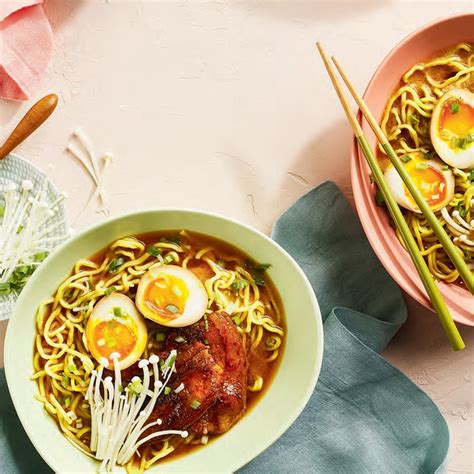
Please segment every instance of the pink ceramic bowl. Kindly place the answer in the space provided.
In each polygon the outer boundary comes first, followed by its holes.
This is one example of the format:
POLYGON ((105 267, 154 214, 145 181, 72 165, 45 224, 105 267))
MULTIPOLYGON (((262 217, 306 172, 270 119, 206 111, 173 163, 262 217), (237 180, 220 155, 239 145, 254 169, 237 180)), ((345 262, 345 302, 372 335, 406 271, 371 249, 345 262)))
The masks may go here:
MULTIPOLYGON (((401 77, 411 66, 430 57, 439 52, 461 42, 474 43, 474 13, 470 13, 438 20, 419 29, 407 37, 390 52, 376 71, 365 92, 364 99, 375 117, 381 118, 386 103, 401 77)), ((369 179, 369 168, 362 153, 354 142, 352 150, 351 165, 351 176, 356 208, 364 229, 373 249, 386 269, 405 292, 431 310, 431 304, 409 255, 399 242, 394 231, 390 225, 386 211, 375 204, 374 195, 374 188, 369 179)), ((466 290, 459 286, 440 283, 439 288, 455 320, 464 324, 474 326, 474 297, 466 290)), ((375 150, 375 138, 368 125, 364 122, 363 130, 375 150)))

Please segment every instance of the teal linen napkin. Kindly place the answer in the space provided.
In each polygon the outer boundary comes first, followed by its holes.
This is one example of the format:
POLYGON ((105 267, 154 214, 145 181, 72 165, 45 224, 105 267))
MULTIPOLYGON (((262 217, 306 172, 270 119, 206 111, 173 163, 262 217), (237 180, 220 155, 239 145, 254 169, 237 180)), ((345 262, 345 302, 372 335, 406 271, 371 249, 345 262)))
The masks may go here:
MULTIPOLYGON (((272 237, 293 256, 306 273, 318 298, 324 320, 325 344, 323 365, 316 389, 303 413, 288 431, 270 448, 242 469, 241 473, 360 473, 389 474, 433 473, 440 469, 448 449, 449 435, 445 421, 432 401, 400 372, 377 354, 384 349, 406 318, 406 310, 399 290, 375 257, 350 206, 334 184, 328 182, 305 195, 276 222, 272 237)), ((3 372, 0 372, 0 472, 10 474, 34 472, 39 474, 51 472, 39 457, 26 436, 17 418, 6 388, 3 372)))

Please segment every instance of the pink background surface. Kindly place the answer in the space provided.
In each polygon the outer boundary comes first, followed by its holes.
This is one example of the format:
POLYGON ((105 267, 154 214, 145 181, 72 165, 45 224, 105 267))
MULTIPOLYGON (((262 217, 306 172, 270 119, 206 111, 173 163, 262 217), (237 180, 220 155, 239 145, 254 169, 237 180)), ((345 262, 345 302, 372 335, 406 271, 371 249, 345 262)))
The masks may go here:
MULTIPOLYGON (((112 151, 116 157, 107 180, 112 215, 143 207, 176 206, 194 207, 222 213, 269 233, 274 220, 300 196, 325 179, 333 179, 351 199, 349 159, 352 135, 313 45, 315 40, 321 40, 328 51, 337 55, 359 89, 363 91, 376 67, 395 44, 423 23, 451 14, 473 10, 472 2, 402 2, 385 0, 370 2, 270 2, 246 3, 222 2, 187 2, 46 0, 45 8, 54 28, 56 45, 53 60, 35 98, 57 91, 61 101, 53 118, 17 151, 49 174, 54 182, 71 195, 67 203, 72 222, 85 204, 92 189, 88 176, 64 151, 72 131, 79 125, 92 140, 98 152, 112 151)), ((408 321, 385 352, 385 356, 432 397, 444 413, 451 430, 450 473, 473 473, 474 418, 472 413, 474 362, 474 330, 461 328, 467 347, 462 353, 452 353, 434 315, 407 297, 410 313, 408 321)), ((0 139, 5 137, 30 104, 0 102, 0 139)), ((79 230, 105 218, 92 205, 73 226, 79 230)), ((6 327, 0 324, 0 341, 6 327)))

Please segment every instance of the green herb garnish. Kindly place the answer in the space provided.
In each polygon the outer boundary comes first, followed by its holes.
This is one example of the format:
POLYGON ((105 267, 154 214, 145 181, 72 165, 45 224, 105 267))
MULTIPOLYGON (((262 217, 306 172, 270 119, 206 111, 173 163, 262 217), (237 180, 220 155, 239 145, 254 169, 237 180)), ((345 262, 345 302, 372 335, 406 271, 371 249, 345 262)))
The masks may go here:
POLYGON ((405 155, 400 158, 402 162, 406 163, 412 160, 412 157, 408 156, 410 155, 405 155))
POLYGON ((261 286, 265 286, 264 272, 270 268, 272 264, 262 263, 257 263, 251 260, 247 260, 245 263, 246 268, 251 275, 256 285, 261 286))
POLYGON ((123 316, 123 314, 121 308, 117 306, 116 306, 114 307, 113 308, 113 313, 115 317, 122 318, 123 316))
POLYGON ((453 115, 459 111, 459 103, 457 101, 453 101, 450 107, 450 110, 453 115))
POLYGON ((442 168, 442 170, 446 171, 449 170, 449 166, 448 165, 444 165, 442 168))
POLYGON ((166 333, 161 332, 157 332, 155 338, 157 342, 163 342, 165 341, 167 336, 166 333))
POLYGON ((176 338, 175 336, 175 340, 177 343, 181 343, 186 342, 186 339, 185 338, 181 336, 177 336, 176 338))
POLYGON ((174 259, 172 255, 166 255, 166 257, 164 259, 164 263, 167 264, 168 264, 174 261, 174 259))
POLYGON ((20 224, 18 228, 17 227, 17 232, 15 233, 19 234, 24 230, 24 226, 20 224))
POLYGON ((237 279, 232 283, 231 287, 232 291, 236 292, 248 286, 249 284, 249 282, 245 280, 241 279, 237 279))
POLYGON ((201 405, 201 404, 198 400, 194 400, 191 404, 191 407, 194 409, 198 409, 201 405))
POLYGON ((204 339, 203 342, 207 347, 209 344, 209 343, 208 339, 204 339))
POLYGON ((160 242, 168 243, 172 244, 177 245, 179 246, 181 243, 181 238, 179 235, 175 235, 175 236, 166 237, 162 237, 160 240, 160 242))
POLYGON ((376 205, 380 207, 384 206, 385 202, 382 192, 379 190, 381 189, 377 189, 376 192, 375 197, 376 205))
POLYGON ((165 387, 164 392, 165 395, 169 395, 171 392, 171 388, 169 387, 165 387))
POLYGON ((232 320, 238 327, 241 323, 241 317, 239 316, 234 316, 233 318, 232 316, 232 320))
POLYGON ((116 273, 121 266, 125 263, 125 259, 122 257, 118 257, 110 262, 108 269, 109 273, 116 273))
POLYGON ((428 165, 424 163, 420 163, 416 164, 416 169, 421 170, 426 170, 428 167, 428 165))
POLYGON ((175 305, 171 304, 169 304, 164 308, 168 311, 175 314, 179 312, 179 308, 175 305))
POLYGON ((0 217, 3 217, 5 212, 5 208, 4 206, 0 206, 0 217))
POLYGON ((67 408, 71 405, 71 401, 70 397, 64 397, 63 399, 63 403, 66 408, 67 408))
POLYGON ((464 205, 463 201, 459 201, 456 207, 456 208, 458 211, 460 216, 463 218, 466 216, 467 212, 464 206, 464 205))
POLYGON ((66 390, 69 386, 69 378, 68 376, 64 374, 61 381, 61 384, 66 390))
POLYGON ((146 251, 147 251, 147 253, 154 257, 159 257, 157 256, 161 255, 161 250, 156 247, 152 245, 153 246, 149 246, 146 251))
POLYGON ((105 290, 105 295, 109 296, 110 295, 114 292, 116 291, 116 287, 115 286, 111 286, 105 290))

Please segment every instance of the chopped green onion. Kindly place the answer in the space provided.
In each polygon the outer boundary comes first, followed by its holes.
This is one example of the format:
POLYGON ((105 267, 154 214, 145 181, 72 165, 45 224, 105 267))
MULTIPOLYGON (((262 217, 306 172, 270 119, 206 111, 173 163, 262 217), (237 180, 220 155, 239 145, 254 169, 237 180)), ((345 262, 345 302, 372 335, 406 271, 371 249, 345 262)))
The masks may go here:
POLYGON ((116 306, 114 307, 113 308, 113 312, 114 316, 119 318, 123 317, 123 316, 122 312, 121 307, 116 306))
POLYGON ((154 257, 159 257, 157 256, 161 255, 161 250, 156 247, 152 245, 153 246, 149 246, 146 251, 147 251, 147 253, 154 257))
POLYGON ((40 262, 45 260, 48 254, 47 252, 40 252, 36 254, 35 255, 34 257, 36 261, 40 262))
POLYGON ((24 226, 20 224, 18 228, 17 227, 17 232, 15 233, 19 234, 24 230, 24 226))
POLYGON ((6 207, 2 206, 0 208, 0 217, 3 217, 5 212, 5 208, 6 207))
POLYGON ((119 393, 123 393, 124 389, 122 384, 119 384, 118 389, 119 393))
POLYGON ((166 255, 166 257, 164 259, 164 263, 167 264, 168 264, 174 261, 174 259, 172 255, 166 255))
POLYGON ((448 165, 444 165, 442 168, 442 170, 447 171, 445 170, 449 170, 449 166, 448 165))
POLYGON ((248 286, 249 284, 249 282, 245 280, 241 279, 237 279, 232 283, 231 287, 232 291, 236 292, 248 286))
POLYGON ((160 368, 162 372, 165 372, 168 368, 172 367, 176 360, 176 355, 173 355, 168 359, 160 362, 160 368))
POLYGON ((143 390, 143 385, 141 381, 142 380, 136 380, 128 384, 127 390, 128 389, 131 392, 136 395, 139 395, 143 390))
POLYGON ((168 311, 175 314, 179 312, 179 308, 175 305, 171 304, 169 304, 164 308, 168 311))
POLYGON ((71 405, 71 401, 70 397, 64 397, 63 399, 63 403, 66 408, 67 408, 71 405))
POLYGON ((459 110, 459 103, 456 101, 455 101, 451 104, 450 109, 451 113, 454 114, 458 112, 459 110))
POLYGON ((109 273, 113 273, 117 272, 120 267, 125 263, 125 259, 122 257, 118 257, 110 262, 108 269, 109 273))
POLYGON ((239 316, 234 316, 233 318, 232 316, 232 320, 238 327, 241 323, 241 317, 239 316))
POLYGON ((171 388, 169 387, 165 387, 164 392, 165 395, 169 395, 171 392, 171 388))
POLYGON ((400 158, 402 162, 406 163, 412 160, 412 157, 408 155, 405 155, 400 158))
POLYGON ((208 346, 209 344, 209 343, 208 339, 204 339, 203 342, 204 344, 208 346))
POLYGON ((157 342, 163 342, 165 341, 167 336, 166 333, 161 332, 157 332, 155 337, 157 342))
POLYGON ((191 407, 194 409, 198 409, 201 405, 201 404, 198 400, 194 400, 191 404, 191 407))
POLYGON ((427 164, 423 163, 420 163, 416 164, 416 169, 420 170, 424 170, 428 168, 427 164))
POLYGON ((109 296, 110 295, 114 292, 116 291, 116 287, 115 286, 111 286, 105 290, 105 295, 109 296))
POLYGON ((463 201, 459 201, 456 207, 456 208, 458 211, 460 216, 463 218, 466 216, 467 212, 464 206, 464 205, 463 201))
POLYGON ((61 381, 61 384, 66 390, 69 386, 69 378, 68 376, 64 374, 61 381))
POLYGON ((0 283, 0 295, 2 295, 9 294, 11 291, 10 283, 8 282, 3 282, 5 283, 0 283))
POLYGON ((178 343, 182 343, 186 341, 186 339, 185 338, 181 336, 177 336, 176 338, 175 336, 175 341, 178 343))

